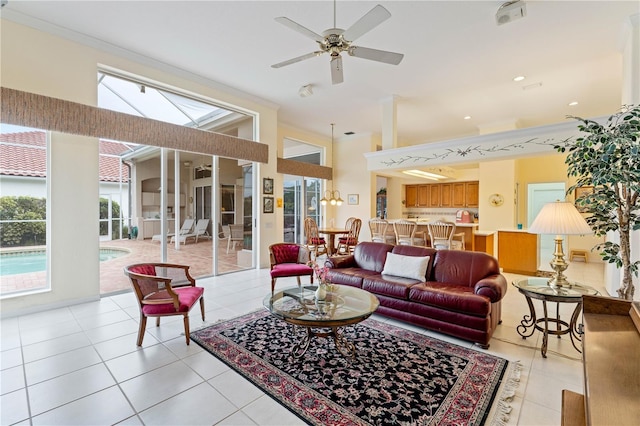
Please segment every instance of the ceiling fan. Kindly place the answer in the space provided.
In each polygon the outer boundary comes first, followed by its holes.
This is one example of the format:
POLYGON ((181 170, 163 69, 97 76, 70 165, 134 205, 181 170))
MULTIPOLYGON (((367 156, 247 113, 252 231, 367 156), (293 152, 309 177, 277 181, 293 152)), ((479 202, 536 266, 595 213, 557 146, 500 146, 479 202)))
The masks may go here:
POLYGON ((276 17, 276 21, 303 35, 312 39, 318 43, 320 50, 303 55, 272 65, 272 68, 279 68, 329 52, 331 57, 330 61, 332 84, 338 84, 344 82, 341 53, 346 52, 351 56, 396 65, 400 63, 404 55, 397 53, 352 45, 351 43, 389 18, 391 14, 381 5, 377 5, 346 30, 336 28, 336 4, 334 0, 334 27, 326 30, 320 35, 297 23, 285 17, 276 17))

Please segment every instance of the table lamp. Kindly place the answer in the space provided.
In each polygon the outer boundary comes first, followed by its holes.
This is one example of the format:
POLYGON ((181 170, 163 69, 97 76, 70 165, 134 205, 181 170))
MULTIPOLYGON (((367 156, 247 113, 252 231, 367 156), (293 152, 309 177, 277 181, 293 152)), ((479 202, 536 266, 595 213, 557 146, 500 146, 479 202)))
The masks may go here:
POLYGON ((544 205, 531 225, 528 230, 529 233, 555 235, 555 250, 553 259, 550 263, 551 268, 555 271, 555 275, 548 282, 551 287, 556 288, 569 285, 564 272, 569 266, 565 260, 562 243, 563 242, 562 235, 580 235, 591 234, 592 230, 585 220, 572 203, 557 201, 544 205))

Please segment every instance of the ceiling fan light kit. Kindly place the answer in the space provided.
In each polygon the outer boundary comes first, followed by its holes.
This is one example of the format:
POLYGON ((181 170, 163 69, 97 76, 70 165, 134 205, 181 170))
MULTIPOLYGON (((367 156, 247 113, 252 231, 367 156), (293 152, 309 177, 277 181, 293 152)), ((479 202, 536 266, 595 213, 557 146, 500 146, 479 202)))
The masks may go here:
POLYGON ((336 6, 334 0, 334 27, 326 30, 320 35, 286 17, 276 17, 276 21, 301 34, 317 42, 320 50, 309 53, 272 65, 272 68, 279 68, 326 53, 331 55, 330 65, 332 84, 338 84, 344 81, 341 52, 346 52, 351 56, 394 65, 398 65, 403 59, 403 54, 357 46, 353 46, 351 43, 389 18, 391 14, 381 5, 377 5, 346 30, 341 29, 336 27, 336 6))

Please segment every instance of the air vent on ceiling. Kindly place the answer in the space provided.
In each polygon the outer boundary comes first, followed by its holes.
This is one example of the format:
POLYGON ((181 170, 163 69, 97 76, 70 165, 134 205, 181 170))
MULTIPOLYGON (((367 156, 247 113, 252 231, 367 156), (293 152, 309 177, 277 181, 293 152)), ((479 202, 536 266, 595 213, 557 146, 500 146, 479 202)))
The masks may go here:
POLYGON ((502 25, 518 19, 522 18, 526 16, 526 6, 524 2, 519 0, 507 2, 501 5, 496 14, 496 21, 497 25, 502 25))

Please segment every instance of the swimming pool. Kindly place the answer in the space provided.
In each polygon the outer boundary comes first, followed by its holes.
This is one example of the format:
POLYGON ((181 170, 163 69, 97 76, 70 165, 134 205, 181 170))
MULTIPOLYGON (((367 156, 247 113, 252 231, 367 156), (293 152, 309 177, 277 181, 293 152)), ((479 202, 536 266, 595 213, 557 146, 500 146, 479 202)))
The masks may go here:
MULTIPOLYGON (((43 250, 36 250, 26 251, 16 251, 0 253, 0 276, 14 275, 19 274, 43 271, 46 269, 46 252, 43 250)), ((99 257, 101 262, 123 256, 130 253, 128 250, 117 249, 113 248, 101 248, 99 257)))

